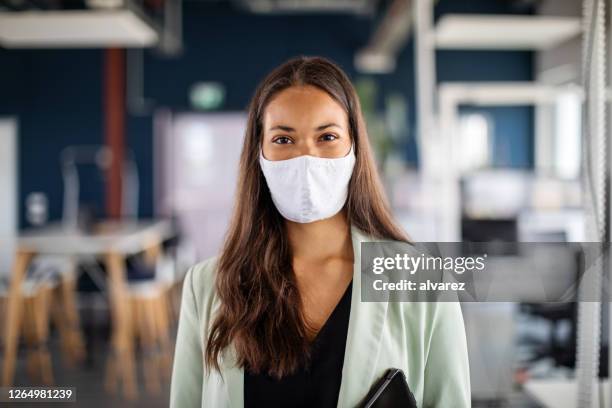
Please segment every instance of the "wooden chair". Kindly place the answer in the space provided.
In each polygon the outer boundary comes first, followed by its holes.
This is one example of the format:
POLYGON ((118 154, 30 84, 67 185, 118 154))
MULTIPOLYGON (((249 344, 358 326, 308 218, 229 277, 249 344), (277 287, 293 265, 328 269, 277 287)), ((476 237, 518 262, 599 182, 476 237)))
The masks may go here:
MULTIPOLYGON (((169 380, 171 374, 172 354, 173 348, 171 340, 171 320, 169 296, 172 282, 168 277, 173 267, 169 262, 168 258, 159 252, 153 257, 148 258, 155 266, 155 276, 151 279, 127 282, 127 290, 132 324, 130 330, 135 344, 140 346, 142 369, 146 391, 154 395, 159 395, 161 391, 161 380, 169 380)), ((114 393, 117 388, 117 379, 107 374, 106 383, 107 389, 114 393)), ((106 373, 113 373, 112 367, 106 373)))
POLYGON ((53 299, 51 313, 52 311, 52 320, 59 333, 63 359, 64 363, 71 368, 84 361, 86 354, 77 303, 76 275, 73 269, 65 271, 60 278, 52 293, 53 299))
POLYGON ((29 377, 33 384, 53 385, 54 381, 50 354, 48 347, 49 335, 50 309, 53 287, 49 282, 36 282, 28 281, 24 286, 23 306, 22 331, 27 347, 26 367, 29 377))
POLYGON ((51 320, 59 334, 63 360, 67 366, 74 366, 83 361, 85 354, 84 342, 80 325, 77 301, 76 278, 76 260, 65 256, 41 256, 34 260, 31 266, 33 278, 40 281, 47 281, 52 287, 49 304, 51 320))
MULTIPOLYGON (((49 331, 49 309, 53 287, 49 282, 39 282, 32 280, 28 280, 22 285, 21 310, 21 331, 26 347, 26 367, 31 384, 52 385, 54 381, 50 354, 48 349, 49 331)), ((0 313, 3 317, 7 301, 8 285, 2 284, 0 288, 0 313)), ((4 319, 0 319, 3 328, 5 323, 4 319)))
MULTIPOLYGON (((74 363, 81 361, 84 356, 84 350, 77 310, 73 264, 69 259, 57 257, 41 257, 32 262, 27 278, 22 287, 22 298, 21 332, 26 346, 26 369, 33 384, 53 385, 53 374, 50 354, 48 348, 50 325, 52 318, 57 327, 61 340, 63 355, 67 362, 74 363)), ((8 281, 2 281, 0 285, 0 311, 5 310, 7 301, 8 281)), ((4 327, 5 322, 0 318, 0 327, 4 327)))
POLYGON ((129 285, 129 295, 133 321, 133 332, 139 343, 142 354, 142 365, 146 390, 152 394, 157 395, 161 392, 161 381, 169 379, 171 373, 172 347, 170 337, 169 309, 168 302, 168 287, 159 281, 133 283, 129 285))

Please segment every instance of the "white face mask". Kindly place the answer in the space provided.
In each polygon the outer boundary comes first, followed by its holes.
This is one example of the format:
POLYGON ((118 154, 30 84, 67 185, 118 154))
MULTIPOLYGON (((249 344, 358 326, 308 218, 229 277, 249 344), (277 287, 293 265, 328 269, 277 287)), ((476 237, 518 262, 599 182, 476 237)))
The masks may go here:
POLYGON ((350 151, 346 156, 339 158, 322 158, 305 155, 286 160, 276 161, 271 161, 264 158, 260 152, 260 163, 275 205, 283 217, 291 221, 302 223, 308 223, 332 217, 340 211, 346 202, 348 191, 348 185, 354 168, 355 156, 352 146, 350 151))

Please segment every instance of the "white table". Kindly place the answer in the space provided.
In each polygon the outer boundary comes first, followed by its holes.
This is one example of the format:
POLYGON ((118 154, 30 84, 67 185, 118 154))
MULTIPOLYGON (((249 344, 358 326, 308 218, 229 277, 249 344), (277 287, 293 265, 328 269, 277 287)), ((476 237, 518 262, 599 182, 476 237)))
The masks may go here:
POLYGON ((126 290, 125 257, 143 251, 151 258, 156 257, 163 241, 171 237, 174 233, 171 223, 167 220, 142 222, 125 222, 107 221, 98 224, 94 233, 88 234, 67 230, 58 224, 48 226, 23 232, 17 239, 17 251, 8 296, 4 358, 2 377, 2 386, 10 386, 13 382, 19 334, 19 325, 21 313, 21 287, 30 261, 35 255, 98 256, 106 263, 113 326, 111 359, 108 366, 113 372, 107 372, 108 378, 115 376, 118 381, 123 383, 126 395, 131 398, 136 396, 135 366, 131 328, 131 319, 126 290))
MULTIPOLYGON (((577 384, 575 379, 537 379, 527 381, 524 385, 525 391, 539 403, 546 408, 583 408, 577 406, 577 384)), ((603 388, 603 396, 604 402, 601 406, 609 407, 610 398, 610 380, 602 380, 599 386, 603 388)))

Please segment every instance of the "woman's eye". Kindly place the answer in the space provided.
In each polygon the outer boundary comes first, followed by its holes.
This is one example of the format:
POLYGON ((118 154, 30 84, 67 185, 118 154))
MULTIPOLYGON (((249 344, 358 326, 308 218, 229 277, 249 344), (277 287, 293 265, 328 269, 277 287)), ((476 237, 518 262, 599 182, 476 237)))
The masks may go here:
POLYGON ((333 141, 339 138, 336 135, 332 134, 325 134, 320 137, 320 139, 323 141, 333 141))
POLYGON ((291 143, 291 141, 288 137, 282 136, 273 140, 273 143, 280 144, 286 144, 291 143))

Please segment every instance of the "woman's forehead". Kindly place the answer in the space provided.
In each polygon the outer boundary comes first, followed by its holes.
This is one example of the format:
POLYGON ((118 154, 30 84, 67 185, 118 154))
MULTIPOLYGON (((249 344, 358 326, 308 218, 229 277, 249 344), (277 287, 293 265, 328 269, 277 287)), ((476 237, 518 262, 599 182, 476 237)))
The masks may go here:
POLYGON ((304 86, 295 86, 285 89, 274 96, 267 106, 264 112, 264 126, 266 130, 276 126, 305 127, 316 127, 328 123, 336 123, 345 129, 349 119, 343 107, 333 98, 326 92, 313 86, 308 85, 304 86))

